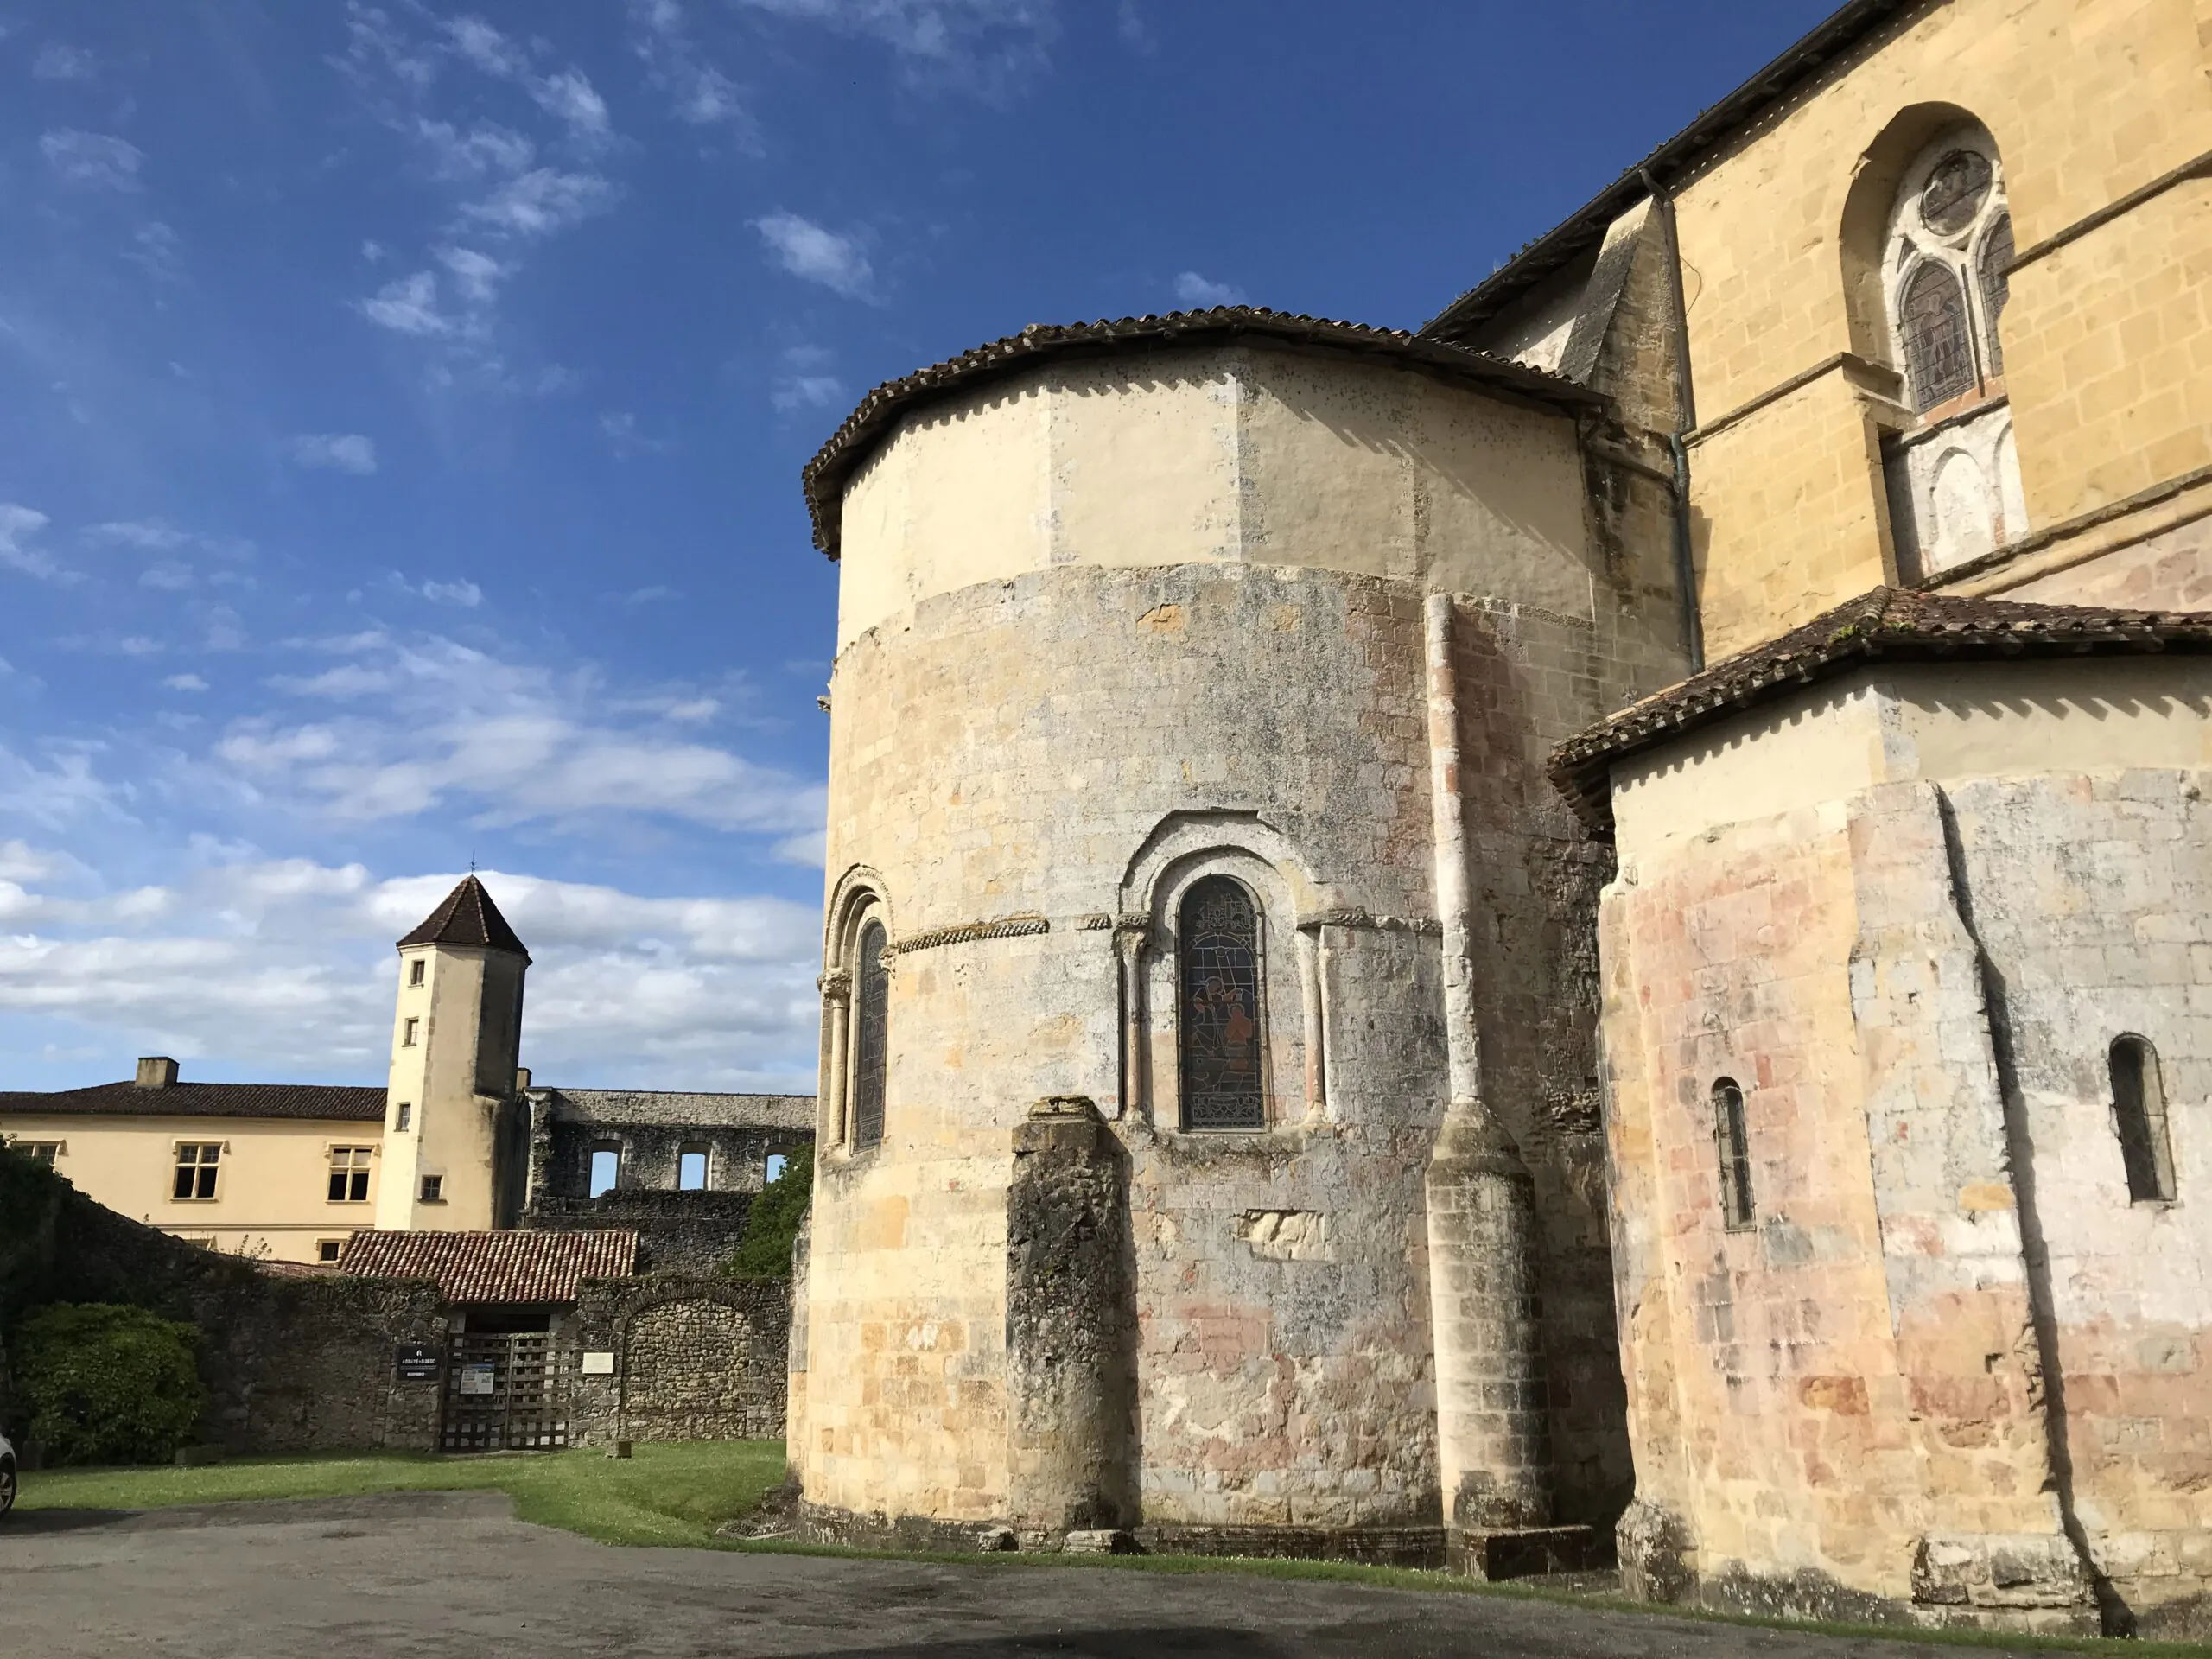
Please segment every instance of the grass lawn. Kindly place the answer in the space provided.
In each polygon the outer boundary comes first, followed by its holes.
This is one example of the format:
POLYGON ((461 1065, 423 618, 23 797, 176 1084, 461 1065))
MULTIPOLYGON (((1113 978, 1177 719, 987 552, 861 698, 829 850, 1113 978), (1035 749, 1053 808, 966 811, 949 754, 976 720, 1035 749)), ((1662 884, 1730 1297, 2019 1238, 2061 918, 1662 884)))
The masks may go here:
MULTIPOLYGON (((742 1542, 715 1535, 717 1526, 749 1511, 785 1474, 781 1441, 639 1444, 631 1460, 611 1459, 601 1450, 442 1457, 396 1452, 316 1457, 244 1458, 207 1467, 67 1469, 32 1473, 22 1479, 19 1510, 134 1510, 261 1499, 292 1499, 412 1491, 499 1490, 511 1495, 519 1518, 619 1545, 708 1547, 845 1556, 864 1554, 788 1541, 742 1542)), ((1667 1617, 2012 1651, 2109 1651, 2145 1659, 2157 1656, 2212 1656, 2212 1645, 2127 1643, 1804 1623, 1650 1608, 1609 1596, 1582 1595, 1518 1584, 1487 1585, 1440 1573, 1326 1562, 1165 1556, 1063 1556, 1001 1554, 981 1556, 881 1556, 887 1559, 964 1560, 1012 1570, 1039 1566, 1071 1566, 1142 1573, 1237 1573, 1439 1592, 1520 1596, 1667 1617)))
POLYGON ((18 1509, 143 1509, 256 1499, 322 1497, 412 1491, 499 1490, 512 1496, 519 1519, 570 1530, 612 1544, 700 1546, 709 1542, 718 1524, 751 1510, 785 1472, 781 1441, 638 1445, 631 1460, 611 1459, 600 1449, 443 1457, 395 1452, 318 1457, 245 1458, 190 1470, 170 1467, 62 1469, 26 1474, 22 1479, 18 1509))

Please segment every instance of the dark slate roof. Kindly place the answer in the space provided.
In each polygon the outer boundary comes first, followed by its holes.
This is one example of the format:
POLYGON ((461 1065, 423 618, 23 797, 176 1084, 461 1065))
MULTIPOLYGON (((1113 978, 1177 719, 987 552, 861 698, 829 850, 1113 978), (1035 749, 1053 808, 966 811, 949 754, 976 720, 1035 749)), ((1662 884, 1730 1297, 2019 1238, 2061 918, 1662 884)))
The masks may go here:
POLYGON ((1421 330, 1425 336, 1456 339, 1503 310, 1535 284, 1599 244, 1611 223, 1650 193, 1643 177, 1647 172, 1669 190, 1746 126, 1779 110, 1832 65, 1897 18, 1932 3, 1932 0, 1851 0, 1719 103, 1700 113, 1685 129, 1663 143, 1560 225, 1528 244, 1484 281, 1447 307, 1421 330))
POLYGON ((1063 325, 1036 325, 872 389, 803 470, 802 480, 817 547, 834 560, 840 551, 839 496, 844 485, 898 419, 918 404, 1046 360, 1176 345, 1229 343, 1253 337, 1298 348, 1382 358, 1465 384, 1523 397, 1570 412, 1605 405, 1603 396, 1542 371, 1410 333, 1242 306, 1063 325))
POLYGON ((25 1115, 78 1115, 380 1122, 385 1114, 386 1091, 384 1088, 285 1084, 175 1083, 161 1088, 147 1088, 125 1081, 53 1092, 0 1091, 0 1117, 25 1115))
POLYGON ((1738 655, 1615 714, 1556 747, 1550 756, 1549 776, 1586 823, 1599 833, 1611 832, 1611 769, 1618 761, 1740 709, 1872 661, 1993 660, 2166 652, 2212 652, 2212 613, 2135 611, 1976 599, 1925 594, 1883 587, 1835 607, 1796 629, 1738 655))
POLYGON ((528 957, 528 951, 497 907, 480 880, 473 874, 466 877, 426 920, 397 943, 399 948, 426 944, 450 944, 480 946, 528 957))
POLYGON ((467 1304, 535 1304, 573 1302, 582 1279, 625 1276, 635 1271, 639 1235, 632 1230, 556 1232, 508 1231, 474 1232, 358 1231, 349 1236, 338 1264, 340 1273, 355 1276, 435 1281, 448 1301, 467 1304))

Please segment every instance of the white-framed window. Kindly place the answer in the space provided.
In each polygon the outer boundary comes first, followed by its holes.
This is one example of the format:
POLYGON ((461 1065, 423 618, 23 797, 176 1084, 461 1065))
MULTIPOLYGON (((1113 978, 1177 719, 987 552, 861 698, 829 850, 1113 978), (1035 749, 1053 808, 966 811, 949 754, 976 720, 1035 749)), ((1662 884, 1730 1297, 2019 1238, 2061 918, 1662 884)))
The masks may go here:
POLYGON ((316 1258, 319 1264, 334 1265, 338 1262, 342 1253, 343 1241, 339 1239, 323 1239, 316 1241, 316 1258))
POLYGON ((442 1203, 442 1176, 432 1174, 422 1176, 419 1188, 421 1202, 427 1203, 442 1203))
POLYGON ((189 1141, 175 1143, 172 1198, 176 1201, 210 1202, 217 1199, 222 1146, 219 1142, 189 1141))
POLYGON ((66 1143, 57 1141, 33 1141, 10 1137, 6 1143, 11 1150, 36 1162, 52 1167, 66 1150, 66 1143))
POLYGON ((334 1146, 330 1148, 327 1192, 327 1201, 334 1203, 365 1203, 368 1200, 372 1148, 364 1146, 334 1146))

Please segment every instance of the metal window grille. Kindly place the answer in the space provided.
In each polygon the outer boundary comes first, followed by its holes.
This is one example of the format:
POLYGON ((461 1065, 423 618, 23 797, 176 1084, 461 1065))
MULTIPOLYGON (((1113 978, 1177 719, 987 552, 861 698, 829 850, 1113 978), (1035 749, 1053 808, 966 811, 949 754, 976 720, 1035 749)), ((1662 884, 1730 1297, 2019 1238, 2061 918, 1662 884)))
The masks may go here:
POLYGON ((1182 902, 1179 928, 1179 1037, 1183 1127, 1188 1130, 1254 1128, 1266 1125, 1258 913, 1247 891, 1231 878, 1211 875, 1194 884, 1182 902))

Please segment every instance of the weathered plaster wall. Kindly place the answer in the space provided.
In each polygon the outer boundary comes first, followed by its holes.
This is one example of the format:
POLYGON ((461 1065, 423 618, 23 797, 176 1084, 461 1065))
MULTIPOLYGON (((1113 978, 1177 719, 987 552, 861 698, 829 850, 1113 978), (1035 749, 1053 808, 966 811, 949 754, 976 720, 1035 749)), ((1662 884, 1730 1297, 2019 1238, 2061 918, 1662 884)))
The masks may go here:
POLYGON ((2187 1210, 2127 1203, 2103 1068, 2113 1036, 2156 1026, 2177 1103, 2202 1090, 2196 1004, 2212 917, 2197 802, 2212 736, 2212 676, 2184 661, 1864 671, 1712 728, 1616 771, 1620 874, 1602 906, 1615 1254, 1640 1499, 1621 1533, 1632 1577, 1647 1592, 1764 1606, 2088 1625, 2113 1596, 2153 1628, 2187 1629, 2206 1584, 2206 1230, 2187 1210), (1741 1232, 1723 1224, 1710 1090, 1724 1076, 1745 1090, 1758 1223, 1741 1232))

